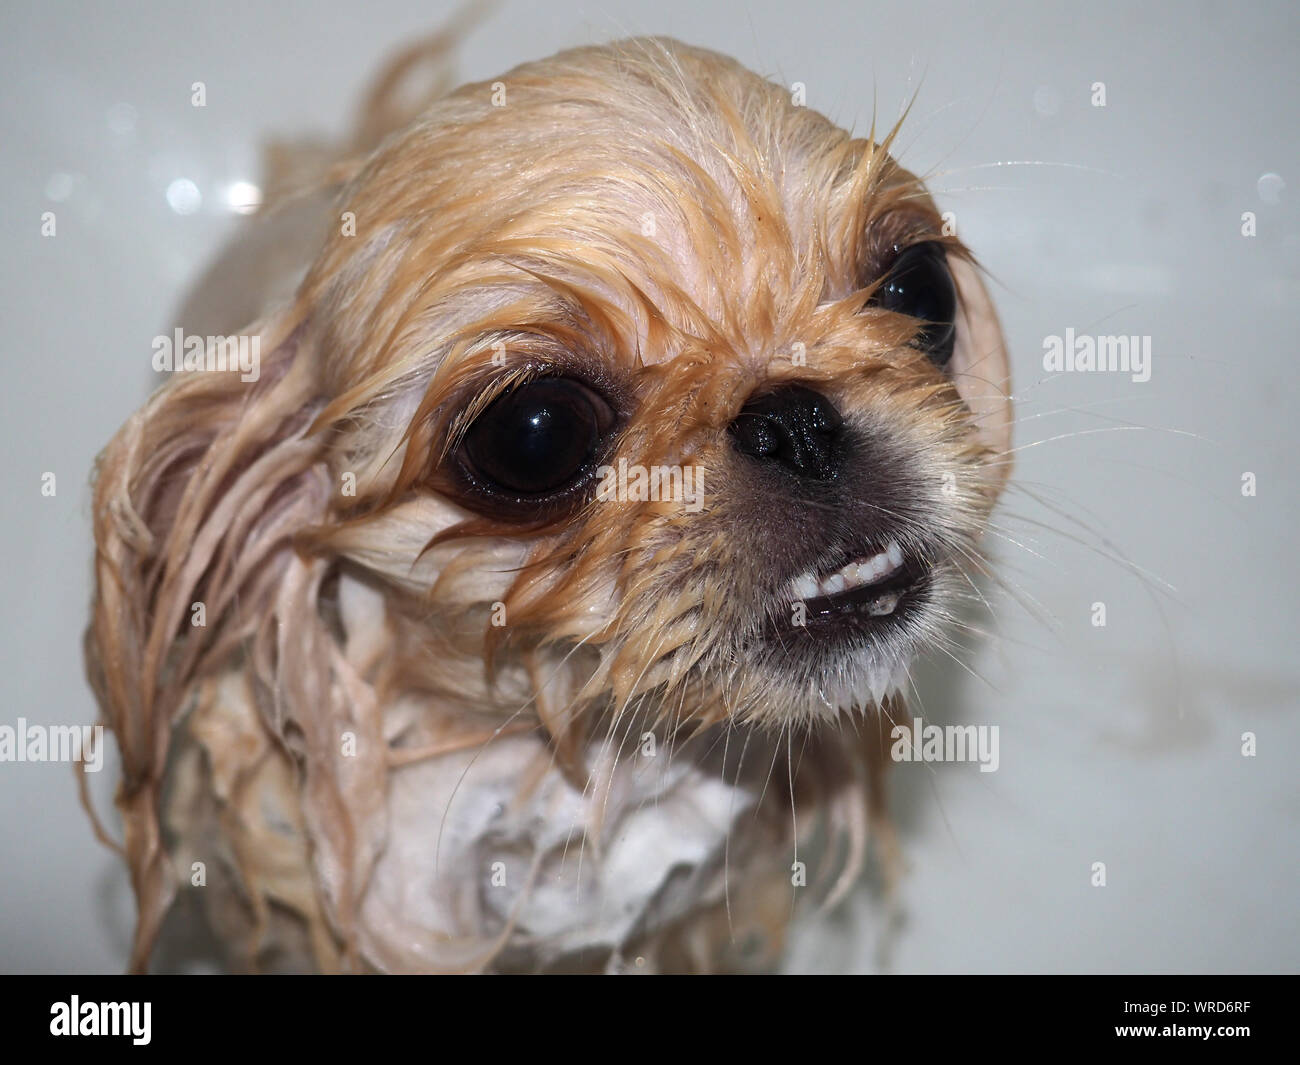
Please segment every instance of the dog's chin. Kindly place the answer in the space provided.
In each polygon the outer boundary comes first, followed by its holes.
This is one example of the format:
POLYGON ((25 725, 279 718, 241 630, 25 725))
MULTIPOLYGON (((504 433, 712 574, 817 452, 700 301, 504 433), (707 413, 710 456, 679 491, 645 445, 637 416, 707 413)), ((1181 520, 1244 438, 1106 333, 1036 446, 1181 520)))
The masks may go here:
POLYGON ((749 668, 762 675, 764 694, 746 715, 753 721, 778 724, 811 723, 838 718, 844 714, 876 710, 910 681, 912 662, 940 636, 947 569, 892 546, 806 573, 788 583, 781 608, 769 613, 746 651, 749 668))
POLYGON ((751 703, 740 716, 749 723, 781 729, 831 724, 848 717, 875 712, 884 706, 889 696, 901 690, 908 681, 915 650, 906 639, 893 642, 867 641, 834 648, 816 648, 812 654, 799 655, 790 648, 766 646, 753 667, 761 677, 761 696, 751 703))

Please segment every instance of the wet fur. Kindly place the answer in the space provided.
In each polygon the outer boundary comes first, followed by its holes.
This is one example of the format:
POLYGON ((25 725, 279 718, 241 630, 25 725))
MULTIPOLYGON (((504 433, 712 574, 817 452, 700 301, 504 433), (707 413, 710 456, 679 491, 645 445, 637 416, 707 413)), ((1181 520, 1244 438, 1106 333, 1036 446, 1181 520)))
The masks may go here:
POLYGON ((820 882, 840 893, 862 865, 869 809, 879 814, 882 743, 913 653, 934 640, 981 564, 977 541, 1007 473, 1007 362, 993 309, 963 246, 948 235, 925 189, 870 138, 857 140, 726 57, 658 38, 573 50, 505 74, 506 107, 492 106, 492 83, 471 84, 438 101, 343 174, 330 207, 310 200, 314 256, 295 292, 245 331, 262 336, 261 379, 198 372, 171 379, 131 418, 99 458, 95 493, 96 595, 86 649, 92 681, 123 758, 119 811, 140 915, 131 964, 143 970, 193 860, 207 863, 209 917, 239 966, 438 971, 589 968, 694 969, 773 964, 792 908, 792 854, 820 838, 831 860, 820 882), (467 424, 503 383, 555 367, 597 383, 618 409, 617 457, 645 465, 700 465, 709 504, 697 515, 671 503, 593 504, 528 527, 465 507, 443 461, 467 424), (760 624, 789 607, 783 588, 832 544, 882 523, 935 563, 935 595, 903 641, 852 656, 769 652, 755 642, 760 624), (679 885, 657 884, 634 925, 584 941, 602 889, 580 883, 648 805, 684 801, 712 780, 739 796, 715 846, 679 885), (824 392, 844 414, 859 459, 845 483, 825 496, 796 494, 731 449, 725 429, 756 387, 796 379, 824 392), (945 376, 911 346, 915 323, 865 306, 895 244, 927 238, 946 243, 964 304, 954 365, 945 376), (417 885, 411 870, 497 758, 516 785, 504 835, 471 839, 417 885), (541 934, 529 925, 527 897, 550 875, 575 878, 573 928, 541 934), (496 856, 521 885, 503 909, 481 886, 496 856), (546 794, 581 805, 578 823, 546 826, 546 794), (402 892, 416 888, 438 905, 413 917, 402 892), (448 803, 419 813, 419 799, 451 781, 448 803), (646 731, 662 746, 656 760, 637 754, 646 731), (193 603, 206 604, 207 626, 190 625, 193 603), (356 213, 356 236, 340 233, 343 211, 356 213), (498 342, 509 354, 505 371, 491 362, 498 342))

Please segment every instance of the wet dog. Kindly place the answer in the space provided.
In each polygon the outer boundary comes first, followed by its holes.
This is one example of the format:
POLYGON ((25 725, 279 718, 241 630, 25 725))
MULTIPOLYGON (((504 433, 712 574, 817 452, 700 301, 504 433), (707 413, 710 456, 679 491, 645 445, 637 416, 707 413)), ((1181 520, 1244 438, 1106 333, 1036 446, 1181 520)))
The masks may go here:
POLYGON ((692 970, 771 965, 796 896, 815 887, 838 896, 861 868, 871 812, 879 810, 882 724, 897 713, 914 657, 939 643, 984 566, 978 543, 1008 470, 1007 359, 996 316, 968 252, 948 230, 923 185, 890 157, 892 136, 855 138, 731 59, 669 40, 645 39, 569 51, 446 95, 352 166, 317 219, 314 255, 293 292, 242 332, 258 339, 257 377, 198 365, 169 379, 104 450, 96 478, 97 590, 87 648, 92 679, 125 769, 118 801, 140 914, 132 965, 143 969, 176 894, 201 891, 216 932, 243 966, 408 971, 605 969, 692 970))

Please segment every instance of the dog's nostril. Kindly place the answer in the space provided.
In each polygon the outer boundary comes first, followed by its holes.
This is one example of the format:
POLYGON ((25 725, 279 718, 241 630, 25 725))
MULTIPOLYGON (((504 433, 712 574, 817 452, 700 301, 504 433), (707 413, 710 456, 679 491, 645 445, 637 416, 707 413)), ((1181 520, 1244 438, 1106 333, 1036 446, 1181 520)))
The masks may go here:
POLYGON ((819 480, 829 480, 838 474, 837 443, 842 417, 828 398, 802 385, 787 385, 752 397, 729 427, 736 446, 743 453, 762 460, 775 462, 802 477, 819 480))

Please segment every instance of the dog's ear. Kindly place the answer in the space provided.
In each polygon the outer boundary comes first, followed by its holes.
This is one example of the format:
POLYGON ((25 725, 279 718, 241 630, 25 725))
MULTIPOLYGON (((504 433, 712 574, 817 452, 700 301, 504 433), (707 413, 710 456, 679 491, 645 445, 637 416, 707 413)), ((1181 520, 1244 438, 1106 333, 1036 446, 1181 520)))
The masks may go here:
POLYGON ((949 265, 958 291, 959 305, 956 338, 951 371, 956 388, 977 419, 981 441, 992 451, 991 465, 1000 487, 1009 475, 1012 414, 1009 359, 1006 344, 995 308, 976 266, 965 258, 949 255, 949 265))
MULTIPOLYGON (((173 730, 188 708, 199 682, 262 641, 277 678, 288 667, 274 632, 286 619, 287 583, 297 581, 300 594, 319 568, 294 552, 295 534, 324 520, 331 507, 331 485, 320 440, 307 432, 321 404, 316 394, 317 375, 304 314, 290 307, 248 332, 260 347, 260 368, 255 382, 229 370, 187 371, 164 384, 115 436, 97 459, 93 503, 96 548, 94 601, 85 643, 88 673, 106 721, 120 747, 123 775, 117 798, 139 915, 131 961, 132 969, 143 971, 176 887, 160 826, 160 801, 173 730)), ((272 714, 281 693, 270 696, 272 714)))

